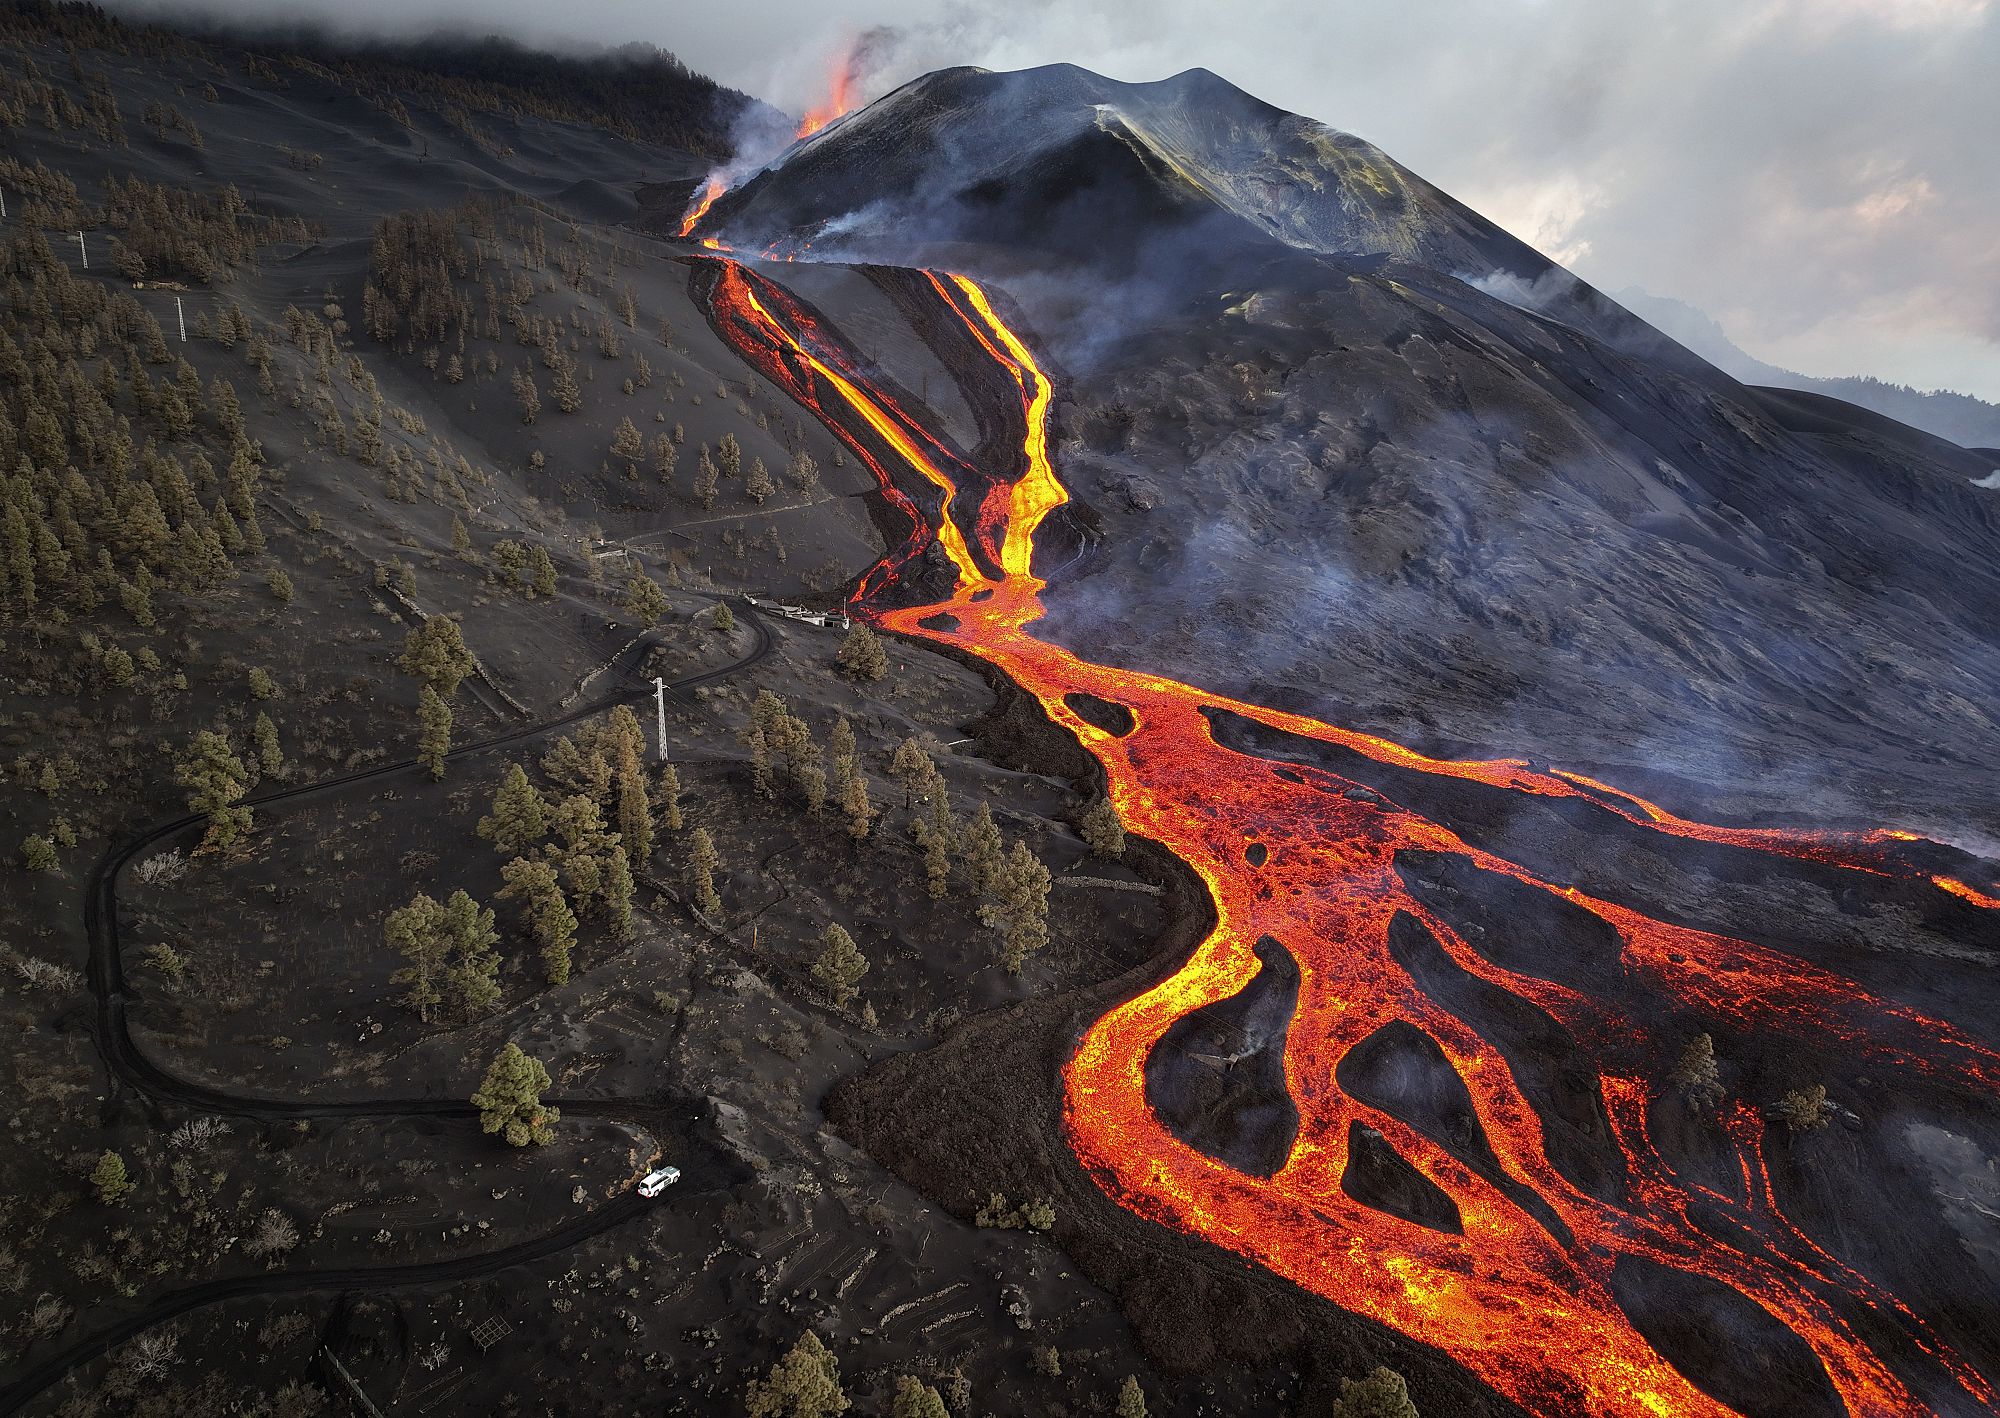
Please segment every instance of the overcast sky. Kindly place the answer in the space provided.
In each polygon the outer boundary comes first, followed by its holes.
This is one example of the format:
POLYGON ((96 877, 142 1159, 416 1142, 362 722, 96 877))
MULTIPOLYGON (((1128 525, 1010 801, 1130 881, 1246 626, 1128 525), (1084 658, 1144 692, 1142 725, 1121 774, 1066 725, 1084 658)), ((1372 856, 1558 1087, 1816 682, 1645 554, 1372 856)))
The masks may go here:
POLYGON ((797 112, 820 95, 829 56, 872 28, 895 30, 875 91, 946 63, 1008 68, 1066 60, 1130 81, 1206 66, 1268 101, 1356 133, 1608 291, 1634 285, 1702 307, 1752 354, 1813 375, 1862 374, 2000 397, 2000 0, 1280 0, 981 0, 754 0, 748 4, 637 0, 196 0, 204 10, 313 16, 398 30, 461 23, 536 39, 656 42, 712 76, 797 112))

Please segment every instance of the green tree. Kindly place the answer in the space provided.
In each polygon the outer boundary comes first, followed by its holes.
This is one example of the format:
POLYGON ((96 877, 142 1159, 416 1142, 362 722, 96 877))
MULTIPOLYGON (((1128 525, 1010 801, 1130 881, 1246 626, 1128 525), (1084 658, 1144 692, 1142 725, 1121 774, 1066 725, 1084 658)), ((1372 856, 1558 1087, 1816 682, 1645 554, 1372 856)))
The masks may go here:
POLYGON ((749 1418, 827 1418, 845 1412, 850 1405, 841 1387, 838 1360, 809 1329, 763 1378, 751 1381, 745 1397, 749 1418))
POLYGON ((267 573, 266 578, 267 587, 275 598, 282 604, 289 604, 295 595, 293 583, 285 571, 273 566, 267 573))
POLYGON ((58 864, 57 848, 47 836, 35 834, 25 838, 21 848, 24 864, 29 871, 46 872, 55 870, 58 864))
POLYGON ((1704 1031, 1689 1041, 1668 1078, 1669 1084, 1683 1094, 1690 1108, 1695 1111, 1712 1110, 1720 1104, 1724 1095, 1712 1037, 1704 1031))
POLYGON ((545 547, 538 544, 530 548, 528 555, 528 564, 532 581, 532 588, 535 594, 545 597, 554 596, 558 585, 558 573, 554 562, 545 547))
POLYGON ((502 855, 517 856, 527 853, 545 840, 548 830, 547 806, 542 794, 535 789, 519 764, 510 764, 492 801, 490 813, 479 820, 475 830, 481 838, 491 841, 502 855))
POLYGON ((1114 1408, 1115 1418, 1146 1418, 1147 1408, 1144 1392, 1135 1376, 1128 1375, 1121 1386, 1114 1408))
POLYGON ((718 490, 718 470, 707 448, 704 444, 700 451, 696 470, 691 489, 692 496, 705 509, 712 508, 718 490))
POLYGON ((617 796, 615 817, 618 834, 633 861, 643 863, 651 858, 654 844, 654 822, 641 755, 628 738, 619 742, 614 775, 617 796))
POLYGON ((495 914, 490 908, 481 906, 462 889, 454 891, 444 907, 443 927, 450 949, 449 979, 457 1008, 468 1018, 483 1014, 499 1002, 500 992, 498 981, 499 961, 495 914))
POLYGON ((719 601, 715 604, 711 617, 711 628, 721 633, 728 633, 733 631, 735 624, 734 616, 726 602, 719 601))
POLYGON ((960 847, 960 853, 973 893, 980 898, 992 897, 1001 882, 1004 857, 1004 844, 988 803, 982 802, 966 829, 960 847))
POLYGON ((868 972, 870 966, 847 931, 837 924, 830 924, 824 933, 822 948, 812 967, 813 977, 837 1008, 845 1008, 854 997, 859 980, 868 972))
POLYGON ((420 685, 418 713, 419 723, 418 761, 428 768, 434 780, 444 777, 445 761, 450 749, 452 726, 452 712, 447 701, 428 685, 420 685))
POLYGON ((712 917, 720 914, 723 904, 714 884, 713 875, 719 864, 719 858, 711 836, 705 828, 697 827, 687 834, 687 881, 690 894, 701 914, 712 917))
POLYGON ((1115 860, 1122 857, 1125 846, 1125 833, 1117 811, 1109 799, 1098 800, 1077 819, 1079 834, 1092 851, 1100 857, 1115 860))
POLYGON ((1000 960, 1008 974, 1019 975, 1028 956, 1048 944, 1047 899, 1053 882, 1047 868, 1019 841, 1015 841, 1003 865, 1000 885, 993 902, 981 908, 981 919, 1001 932, 1000 960))
POLYGON ((659 823, 667 831, 678 832, 682 829, 684 820, 680 802, 681 787, 673 763, 664 763, 661 767, 658 777, 659 823))
POLYGON ((99 1158, 89 1179, 101 1203, 108 1205, 118 1205, 134 1188, 134 1183, 130 1180, 125 1162, 117 1151, 106 1150, 99 1158))
POLYGON ((207 730, 197 732, 188 750, 175 764, 176 783, 186 790, 189 810, 207 818, 208 825, 200 850, 220 850, 232 846, 252 825, 252 811, 241 803, 247 783, 247 772, 223 735, 207 730))
POLYGON ((450 941, 445 929, 445 909, 434 899, 421 891, 405 906, 390 912, 383 925, 386 942, 408 962, 391 975, 391 984, 408 987, 401 1003, 417 1012, 421 1021, 429 1022, 432 1009, 442 1001, 450 941))
POLYGON ((653 464, 662 483, 670 483, 677 469, 679 453, 669 433, 662 432, 655 435, 651 445, 653 464))
POLYGON ((557 986, 567 982, 578 923, 563 892, 554 864, 542 859, 517 857, 502 868, 503 886, 498 896, 504 900, 519 900, 522 904, 524 924, 541 951, 548 983, 557 986))
POLYGON ((641 625, 656 625, 667 613, 670 607, 667 597, 656 582, 642 572, 635 572, 627 582, 623 603, 624 612, 641 625))
POLYGON ((753 461, 745 481, 745 492, 752 500, 760 505, 776 492, 776 487, 762 459, 757 457, 753 461))
POLYGON ((879 636, 865 622, 853 621, 837 652, 837 663, 842 671, 857 680, 868 681, 880 680, 886 673, 888 666, 886 652, 879 636))
POLYGON ((447 699, 451 698, 459 684, 476 669, 476 662, 465 644, 459 625, 447 616, 432 616, 411 629, 406 638, 405 649, 398 661, 398 666, 447 699))
POLYGON ((634 463, 644 454, 645 448, 642 436, 628 415, 620 419, 616 427, 610 448, 614 455, 634 463))
POLYGON ((277 696, 278 688, 269 673, 261 667, 253 667, 247 673, 247 684, 252 697, 258 700, 267 700, 277 696))
POLYGON ((911 822, 911 831, 921 850, 927 881, 927 891, 934 901, 948 895, 951 866, 959 835, 946 792, 941 783, 924 799, 922 812, 911 822))
POLYGON ((553 1141, 553 1126, 560 1118, 559 1110, 542 1104, 541 1093, 550 1086, 550 1078, 545 1066, 510 1041, 498 1052, 470 1101, 479 1109, 482 1131, 487 1134, 500 1133, 509 1145, 519 1147, 553 1141))
POLYGON ((890 1418, 950 1418, 949 1411, 937 1390, 912 1376, 898 1376, 890 1418))
POLYGON ((252 737, 260 768, 266 776, 276 776, 283 770, 284 762, 275 723, 267 712, 260 711, 253 722, 252 737))
POLYGON ((914 738, 905 738, 897 747, 891 759, 891 773, 905 790, 907 809, 912 807, 920 796, 927 797, 935 785, 941 785, 941 780, 935 765, 928 754, 914 738))
POLYGON ((633 915, 634 884, 626 848, 621 844, 612 847, 605 871, 602 894, 607 924, 614 938, 623 941, 631 940, 635 934, 633 915))
POLYGON ((1404 1377, 1389 1368, 1379 1366, 1363 1379, 1341 1379, 1341 1394, 1329 1411, 1332 1418, 1419 1418, 1419 1411, 1409 1397, 1404 1377))
POLYGON ((601 899, 609 855, 617 839, 608 831, 596 800, 581 793, 565 798, 556 808, 551 822, 559 842, 544 850, 557 866, 577 910, 586 911, 601 899))
POLYGON ((742 452, 740 444, 733 434, 725 433, 719 441, 716 459, 721 475, 733 478, 739 476, 742 471, 742 452))

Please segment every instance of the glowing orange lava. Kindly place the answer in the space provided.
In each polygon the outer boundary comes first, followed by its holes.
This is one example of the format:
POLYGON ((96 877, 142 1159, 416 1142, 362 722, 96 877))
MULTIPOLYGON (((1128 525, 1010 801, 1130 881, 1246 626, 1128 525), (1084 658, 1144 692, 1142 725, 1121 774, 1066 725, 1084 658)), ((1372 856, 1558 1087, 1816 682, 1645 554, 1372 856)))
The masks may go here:
POLYGON ((1734 1288, 1809 1344, 1850 1414, 1902 1418, 1926 1407, 1855 1330, 1859 1313, 1886 1320, 1979 1406, 2000 1410, 2000 1394, 1892 1295, 1832 1257, 1779 1212, 1762 1153, 1763 1120, 1739 1103, 1720 1119, 1737 1153, 1742 1193, 1727 1195, 1677 1176, 1647 1136, 1662 1047, 1597 999, 1493 964, 1413 893, 1396 867, 1403 852, 1444 853, 1573 902, 1616 932, 1624 972, 1693 1017, 1799 1038, 1835 1039, 1876 1067, 1909 1070, 1991 1093, 2000 1082, 2000 1056, 1985 1044, 1795 958, 1751 943, 1668 923, 1536 875, 1333 773, 1235 751, 1216 741, 1207 711, 1218 710, 1407 769, 1543 796, 1582 798, 1653 831, 1931 883, 1979 906, 2000 901, 1897 861, 1906 833, 1800 834, 1704 826, 1581 774, 1537 771, 1521 760, 1447 762, 1376 737, 1207 692, 1163 676, 1095 664, 1026 632, 1043 613, 1033 562, 1035 532, 1068 495, 1050 460, 1051 380, 981 287, 963 276, 930 276, 930 291, 1020 396, 1019 454, 1009 469, 973 469, 867 375, 867 366, 780 288, 734 262, 719 262, 711 307, 726 339, 844 438, 912 521, 912 535, 861 580, 854 609, 889 631, 966 650, 1002 670, 1097 759, 1125 826, 1172 849, 1207 885, 1217 924, 1177 970, 1091 1024, 1063 1071, 1065 1132, 1080 1162, 1110 1197, 1136 1213, 1228 1249, 1325 1298, 1441 1350, 1506 1397, 1543 1415, 1724 1415, 1733 1411, 1695 1386, 1647 1343, 1612 1293, 1611 1270, 1621 1257, 1637 1257, 1734 1288), (1252 947, 1269 935, 1291 952, 1301 977, 1283 1065, 1301 1123, 1288 1159, 1271 1177, 1250 1176, 1183 1143, 1146 1100, 1145 1060, 1178 1019, 1244 990, 1260 967, 1252 947), (1496 1046, 1421 989, 1391 952, 1391 926, 1424 928, 1460 969, 1538 1006, 1568 1031, 1593 1064, 1626 1178, 1615 1204, 1574 1185, 1548 1158, 1540 1116, 1496 1046), (1342 1093, 1334 1075, 1348 1049, 1397 1020, 1427 1032, 1462 1079, 1507 1184, 1469 1166, 1427 1133, 1342 1093), (1462 1232, 1437 1231, 1360 1204, 1343 1191, 1351 1123, 1369 1125, 1458 1206, 1462 1232), (954 592, 931 604, 884 609, 879 593, 933 540, 958 572, 954 592), (1079 692, 1124 707, 1135 727, 1118 736, 1080 717, 1065 698, 1079 692), (939 505, 928 520, 898 482, 910 481, 939 505), (1245 859, 1251 841, 1267 848, 1259 865, 1245 859))
POLYGON ((852 67, 856 50, 850 45, 837 56, 829 72, 827 98, 807 110, 797 130, 796 137, 802 139, 813 135, 852 109, 855 81, 852 67))

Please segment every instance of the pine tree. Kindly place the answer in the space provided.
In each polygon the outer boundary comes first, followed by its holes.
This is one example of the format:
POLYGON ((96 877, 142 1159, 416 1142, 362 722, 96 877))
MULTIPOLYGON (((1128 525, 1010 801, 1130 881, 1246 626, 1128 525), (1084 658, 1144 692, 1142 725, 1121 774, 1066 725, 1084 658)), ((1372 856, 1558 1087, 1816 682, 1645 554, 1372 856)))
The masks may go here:
POLYGON ((871 968, 848 932, 837 924, 830 924, 824 933, 822 948, 812 967, 813 977, 837 1008, 845 1008, 856 994, 855 985, 871 968))
POLYGON ((557 805, 551 822, 559 843, 546 849, 546 855, 557 865, 577 911, 588 911, 600 900, 610 851, 616 840, 606 828, 597 800, 589 796, 575 793, 557 805))
POLYGON ((682 830, 684 820, 679 800, 681 792, 678 776, 672 763, 664 763, 661 767, 658 779, 659 823, 666 831, 675 832, 682 830))
POLYGON ((118 1205, 134 1188, 122 1156, 115 1151, 107 1150, 101 1155, 93 1169, 90 1180, 100 1202, 106 1205, 118 1205))
POLYGON ((961 845, 961 854, 973 895, 983 898, 993 895, 1001 884, 1004 855, 1003 841, 988 804, 983 801, 965 831, 961 845))
POLYGON ((912 808, 918 797, 928 793, 939 778, 938 772, 931 758, 914 738, 905 738, 897 747, 891 760, 891 773, 906 792, 906 809, 912 808))
POLYGON ((1009 975, 1019 975, 1028 956, 1048 944, 1047 899, 1053 882, 1047 868, 1030 852, 1024 843, 1015 841, 1002 868, 1001 883, 994 902, 981 909, 982 920, 1001 931, 1000 962, 1009 975))
POLYGON ((952 855, 958 835, 948 796, 941 784, 925 798, 923 812, 912 821, 911 831, 922 851, 928 894, 935 901, 948 894, 952 855))
POLYGON ((1812 1085, 1808 1087, 1788 1091, 1769 1111, 1771 1118, 1781 1122, 1794 1134, 1822 1129, 1829 1124, 1833 1109, 1827 1098, 1827 1088, 1823 1085, 1812 1085))
POLYGON ((633 902, 634 884, 626 848, 621 843, 611 849, 602 887, 605 916, 611 934, 616 940, 627 941, 634 937, 633 902))
POLYGON ((793 455, 787 470, 787 477, 801 493, 809 491, 818 481, 818 465, 808 452, 801 450, 793 455))
POLYGON ((614 455, 635 462, 644 454, 645 447, 642 435, 629 417, 620 418, 609 449, 614 455))
POLYGON ((556 369, 552 382, 551 393, 561 411, 567 414, 573 414, 580 410, 584 401, 583 393, 576 379, 574 362, 565 358, 556 369))
POLYGON ((24 865, 27 870, 37 872, 54 871, 59 864, 57 849, 49 837, 38 834, 32 834, 24 839, 21 850, 24 865))
POLYGON ((879 638, 867 624, 855 620, 844 638, 837 653, 837 663, 842 671, 857 680, 872 681, 881 679, 886 673, 888 666, 886 652, 879 638))
POLYGON ((628 739, 620 743, 616 771, 617 806, 616 815, 617 831, 632 860, 643 863, 651 858, 654 842, 653 813, 648 797, 643 762, 628 739))
POLYGON ((451 956, 449 979, 454 1002, 464 1017, 471 1018, 490 1010, 499 1001, 497 935, 494 911, 481 906, 462 889, 454 891, 443 909, 443 932, 448 941, 451 956))
POLYGON ((898 1376, 890 1418, 950 1418, 949 1411, 937 1390, 912 1376, 898 1376))
POLYGON ((397 660, 398 666, 449 701, 460 683, 476 669, 476 662, 465 645, 459 625, 447 616, 432 616, 411 629, 406 638, 404 653, 397 660))
POLYGON ((284 762, 275 724, 268 713, 259 711, 253 723, 252 736, 260 767, 266 776, 276 776, 283 770, 284 762))
POLYGON ((713 875, 720 862, 711 836, 705 828, 696 827, 688 835, 687 881, 690 893, 700 914, 711 917, 719 915, 723 904, 714 884, 713 875))
POLYGON ((670 483, 677 469, 679 453, 670 434, 662 432, 655 435, 651 445, 653 465, 662 483, 670 483))
POLYGON ((546 597, 554 595, 557 589, 558 581, 557 569, 547 550, 538 544, 529 550, 528 559, 533 591, 537 594, 546 597))
POLYGON ((1341 1382, 1341 1396, 1335 1400, 1329 1411, 1330 1418, 1419 1418, 1419 1411, 1409 1397, 1406 1383, 1402 1375, 1379 1365, 1366 1377, 1359 1380, 1343 1378, 1341 1382))
POLYGON ((490 814, 482 817, 475 828, 479 836, 490 841, 502 855, 512 856, 524 855, 545 840, 548 829, 547 807, 542 795, 533 787, 520 765, 510 764, 493 799, 490 814))
POLYGON ((658 623, 670 610, 670 603, 658 584, 642 572, 635 572, 627 583, 623 604, 625 613, 640 624, 650 626, 658 623))
POLYGON ((241 804, 247 781, 247 772, 224 736, 210 731, 197 732, 187 752, 175 763, 176 782, 187 791, 188 809, 209 819, 201 850, 216 850, 230 848, 252 825, 252 811, 241 804))
POLYGON ((531 425, 535 423, 540 411, 541 404, 540 395, 532 373, 525 369, 517 369, 512 376, 512 387, 523 424, 531 425))
POLYGON ((408 987, 401 1003, 417 1012, 421 1021, 429 1023, 432 1008, 442 1001, 450 941, 445 931, 445 909, 426 893, 417 893, 408 905, 391 912, 384 922, 385 942, 408 962, 390 976, 392 984, 408 987))
POLYGON ((446 700, 426 684, 419 687, 419 723, 418 760, 429 769, 433 780, 440 780, 444 775, 445 761, 450 749, 452 726, 452 712, 446 700))
POLYGON ((1121 1386, 1114 1408, 1115 1418, 1146 1418, 1147 1406, 1143 1390, 1135 1376, 1128 1375, 1121 1386))
POLYGON ((752 500, 760 505, 776 492, 776 488, 761 458, 757 458, 753 461, 745 482, 745 492, 752 500))
POLYGON ((472 544, 469 532, 464 523, 458 516, 453 515, 451 531, 451 544, 453 552, 460 557, 466 557, 472 550, 472 544))
POLYGON ((711 627, 714 631, 726 634, 734 631, 735 619, 727 603, 723 601, 717 601, 711 614, 710 621, 711 627))
POLYGON ((749 1418, 831 1418, 846 1411, 850 1405, 840 1385, 838 1360, 809 1329, 763 1378, 751 1381, 746 1392, 746 1406, 749 1418))
POLYGON ((482 1131, 488 1134, 500 1133, 508 1144, 519 1148, 532 1144, 547 1144, 553 1140, 553 1124, 560 1120, 559 1110, 543 1105, 540 1094, 551 1085, 546 1067, 510 1041, 498 1052, 470 1101, 480 1112, 482 1131))
POLYGON ((1712 1110, 1720 1104, 1724 1095, 1712 1037, 1704 1032, 1690 1040, 1668 1078, 1669 1084, 1682 1092, 1691 1110, 1712 1110))
POLYGON ((502 900, 521 900, 525 925, 541 950, 548 982, 553 985, 565 984, 570 974, 570 959, 578 923, 559 882, 555 866, 546 860, 517 857, 502 868, 503 887, 499 894, 502 900))
POLYGON ((740 444, 733 434, 725 433, 720 440, 717 449, 717 462, 720 473, 724 476, 733 478, 742 475, 742 452, 740 444))
POLYGON ((1080 835, 1093 852, 1101 858, 1115 860, 1122 857, 1125 844, 1125 835, 1122 823, 1113 804, 1107 798, 1098 800, 1078 818, 1077 824, 1080 835))
POLYGON ((707 447, 703 445, 700 450, 696 470, 691 489, 692 497, 705 509, 712 508, 717 494, 719 472, 707 447))
POLYGON ((876 812, 871 803, 866 779, 852 760, 847 760, 846 773, 838 778, 835 794, 836 801, 845 820, 848 834, 856 840, 864 839, 869 833, 876 812))

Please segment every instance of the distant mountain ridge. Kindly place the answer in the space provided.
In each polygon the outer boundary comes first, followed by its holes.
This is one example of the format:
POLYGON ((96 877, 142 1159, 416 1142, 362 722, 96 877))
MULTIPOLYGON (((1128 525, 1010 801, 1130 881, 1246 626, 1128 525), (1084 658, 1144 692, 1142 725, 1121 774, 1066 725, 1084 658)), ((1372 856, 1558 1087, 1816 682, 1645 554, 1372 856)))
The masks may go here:
POLYGON ((1968 448, 2000 447, 2000 405, 1948 390, 1924 391, 1867 376, 1821 377, 1806 375, 1757 359, 1736 345, 1713 317, 1687 303, 1630 286, 1613 297, 1633 313, 1741 382, 1822 394, 1876 412, 1968 448))

